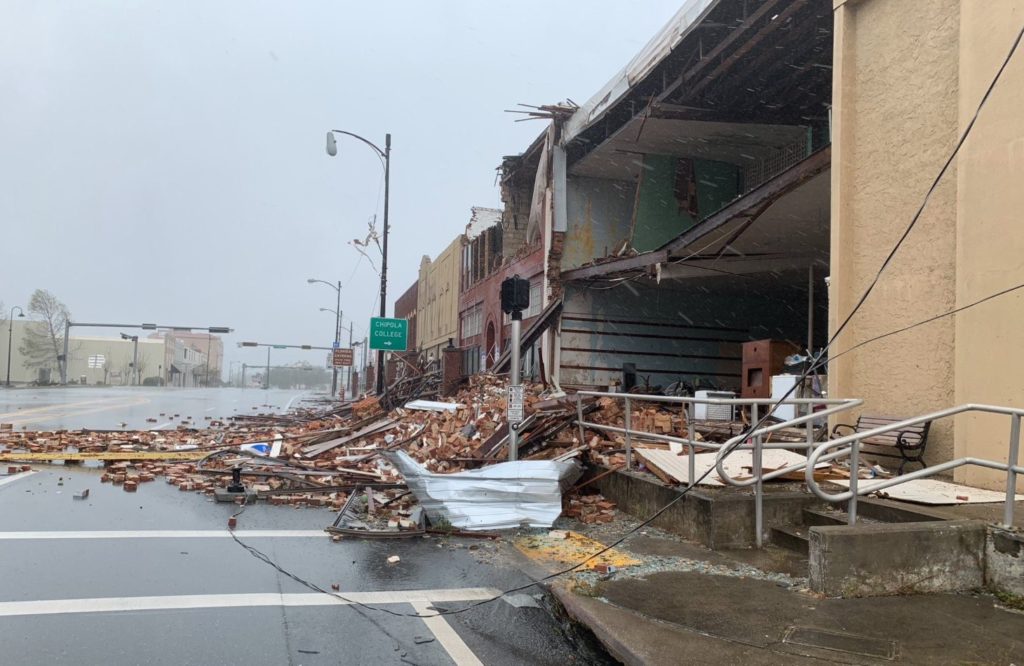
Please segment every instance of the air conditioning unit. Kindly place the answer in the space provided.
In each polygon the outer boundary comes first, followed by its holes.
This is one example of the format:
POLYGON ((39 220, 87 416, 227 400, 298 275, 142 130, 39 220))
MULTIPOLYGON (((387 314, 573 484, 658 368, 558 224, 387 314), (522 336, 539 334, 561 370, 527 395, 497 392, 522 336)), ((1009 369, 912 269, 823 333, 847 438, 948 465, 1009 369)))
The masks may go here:
MULTIPOLYGON (((696 420, 732 421, 734 418, 734 405, 720 405, 701 403, 695 403, 694 416, 696 420)), ((732 399, 736 397, 735 392, 725 391, 717 391, 701 390, 695 392, 695 397, 699 399, 732 399)))

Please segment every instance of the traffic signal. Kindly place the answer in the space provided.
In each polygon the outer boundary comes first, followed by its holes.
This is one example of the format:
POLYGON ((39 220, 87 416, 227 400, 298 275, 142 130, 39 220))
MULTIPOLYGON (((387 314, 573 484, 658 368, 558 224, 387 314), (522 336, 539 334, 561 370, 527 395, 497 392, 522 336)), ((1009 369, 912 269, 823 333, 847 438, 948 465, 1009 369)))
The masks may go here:
POLYGON ((529 309, 530 293, 530 284, 528 280, 521 278, 517 275, 504 280, 501 285, 501 308, 504 313, 509 314, 529 309))

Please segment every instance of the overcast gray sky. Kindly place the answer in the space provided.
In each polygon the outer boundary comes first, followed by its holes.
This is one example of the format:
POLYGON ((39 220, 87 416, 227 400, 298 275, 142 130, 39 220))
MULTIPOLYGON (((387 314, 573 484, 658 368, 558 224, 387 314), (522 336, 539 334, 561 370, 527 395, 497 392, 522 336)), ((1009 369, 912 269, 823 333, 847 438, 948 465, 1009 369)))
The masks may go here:
MULTIPOLYGON (((68 305, 77 320, 232 326, 227 359, 258 363, 263 352, 234 349, 239 339, 329 346, 334 317, 317 309, 334 306, 334 293, 324 285, 306 285, 308 276, 344 283, 343 308, 360 338, 375 307, 380 278, 347 242, 366 233, 367 220, 382 212, 382 168, 370 149, 349 139, 332 159, 323 150, 326 129, 351 130, 382 146, 386 131, 393 135, 389 306, 415 280, 421 255, 435 256, 464 228, 473 205, 501 206, 494 172, 503 155, 522 152, 544 127, 539 121, 515 123, 515 103, 583 102, 611 78, 676 11, 680 0, 549 2, 337 2, 174 1, 70 2, 0 0, 0 86, 5 104, 0 129, 0 220, 3 242, 0 301, 24 306, 34 288, 47 288, 68 305)), ((320 352, 277 352, 273 362, 323 361, 320 352)))

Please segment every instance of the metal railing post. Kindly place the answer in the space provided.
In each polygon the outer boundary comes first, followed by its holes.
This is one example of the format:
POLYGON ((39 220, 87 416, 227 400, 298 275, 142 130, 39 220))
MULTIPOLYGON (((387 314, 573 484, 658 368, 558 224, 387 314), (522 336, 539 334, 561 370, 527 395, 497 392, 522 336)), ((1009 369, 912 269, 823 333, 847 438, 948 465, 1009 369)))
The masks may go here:
MULTIPOLYGON (((763 547, 763 492, 761 435, 753 437, 753 450, 752 454, 753 470, 755 481, 755 543, 758 548, 763 547)), ((759 407, 756 403, 751 406, 751 426, 756 430, 759 419, 759 407)))
POLYGON ((754 446, 753 465, 756 483, 755 527, 757 531, 756 540, 756 544, 759 549, 763 546, 764 525, 763 524, 763 491, 762 446, 762 435, 757 435, 754 440, 754 446))
POLYGON ((583 413, 582 400, 583 396, 577 394, 577 420, 579 431, 580 445, 582 446, 586 445, 583 422, 583 413))
POLYGON ((625 429, 625 447, 626 469, 630 470, 632 466, 632 452, 631 427, 631 405, 629 397, 624 397, 625 405, 624 419, 625 429))
POLYGON ((848 516, 848 524, 852 526, 856 524, 858 494, 857 496, 859 475, 859 453, 860 439, 854 439, 851 445, 850 462, 850 482, 849 489, 852 494, 848 502, 847 510, 848 516))
POLYGON ((695 474, 695 448, 693 443, 695 436, 695 426, 694 422, 695 404, 691 402, 687 404, 688 439, 690 443, 688 446, 688 480, 689 478, 688 486, 691 487, 696 483, 695 474))
POLYGON ((1008 528, 1013 526, 1016 490, 1016 481, 1017 475, 1014 467, 1019 465, 1020 432, 1021 422, 1021 416, 1016 414, 1011 416, 1011 424, 1007 473, 1006 498, 1004 508, 1003 525, 1008 528))
MULTIPOLYGON (((814 425, 813 420, 809 420, 806 424, 806 441, 807 451, 810 452, 814 447, 814 425)), ((807 412, 808 416, 813 416, 815 404, 812 401, 807 404, 807 412)))

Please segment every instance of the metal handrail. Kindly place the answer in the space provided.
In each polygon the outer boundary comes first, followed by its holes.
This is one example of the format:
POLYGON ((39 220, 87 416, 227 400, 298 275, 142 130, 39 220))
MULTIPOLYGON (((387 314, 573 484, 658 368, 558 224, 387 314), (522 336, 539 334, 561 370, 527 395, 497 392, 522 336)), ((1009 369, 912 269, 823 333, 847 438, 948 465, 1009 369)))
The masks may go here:
MULTIPOLYGON (((584 428, 625 435, 626 470, 632 468, 632 438, 679 443, 686 446, 688 461, 688 488, 696 484, 695 447, 719 450, 716 466, 724 481, 733 485, 755 485, 755 517, 756 541, 759 548, 763 542, 763 493, 760 462, 762 449, 805 448, 809 451, 814 445, 813 428, 808 424, 806 441, 803 445, 794 443, 763 444, 763 435, 794 426, 826 418, 832 414, 860 405, 862 401, 858 399, 791 398, 781 401, 765 398, 705 398, 591 391, 578 391, 577 396, 577 422, 581 444, 584 443, 584 428), (734 406, 750 406, 753 421, 758 420, 759 406, 766 405, 771 407, 770 415, 780 405, 806 406, 807 414, 775 424, 733 438, 722 444, 695 439, 694 410, 696 404, 734 406), (632 425, 631 401, 656 402, 685 405, 688 431, 686 438, 670 435, 634 430, 632 425), (724 451, 729 451, 738 441, 754 437, 755 481, 739 482, 725 474, 721 466, 724 451), (624 428, 584 421, 582 396, 605 397, 624 400, 624 428), (817 406, 826 406, 825 410, 815 411, 817 406)), ((778 471, 765 478, 774 478, 800 469, 799 465, 778 471)))
POLYGON ((1007 475, 1003 522, 1006 527, 1012 527, 1016 492, 1016 476, 1024 473, 1019 459, 1021 420, 1024 415, 1024 409, 970 403, 949 408, 823 442, 810 453, 805 468, 805 478, 809 489, 818 497, 826 501, 837 503, 847 501, 848 524, 854 525, 857 519, 857 497, 914 480, 928 477, 963 466, 972 465, 1004 471, 1007 475), (1007 463, 985 459, 966 457, 955 459, 913 472, 863 486, 859 485, 858 472, 861 440, 885 433, 904 429, 908 427, 960 414, 967 412, 995 413, 1009 416, 1011 420, 1007 463), (838 459, 850 455, 850 490, 838 493, 825 493, 813 476, 813 469, 817 463, 838 459), (846 448, 830 453, 825 451, 848 444, 846 448))
MULTIPOLYGON (((837 405, 852 406, 850 400, 845 400, 822 398, 791 398, 778 403, 771 399, 729 398, 700 398, 684 396, 664 396, 641 394, 588 391, 577 391, 577 421, 580 431, 580 441, 583 442, 583 427, 599 430, 624 434, 626 439, 627 469, 631 468, 631 440, 634 436, 640 439, 674 442, 690 447, 697 446, 704 448, 718 449, 723 445, 696 439, 693 425, 695 404, 734 406, 751 406, 756 415, 758 405, 771 405, 775 407, 783 405, 808 405, 808 410, 813 413, 807 416, 789 420, 762 430, 766 432, 772 432, 797 424, 819 419, 832 411, 813 412, 814 407, 820 405, 837 405), (684 438, 661 434, 635 430, 631 429, 631 400, 646 402, 657 402, 686 405, 687 409, 688 437, 684 438), (625 428, 584 421, 582 411, 582 396, 607 397, 625 400, 625 415, 625 428)), ((807 440, 808 448, 813 442, 810 431, 807 440)), ((784 448, 781 444, 770 448, 784 448)), ((693 470, 691 465, 691 484, 693 470)))
MULTIPOLYGON (((800 444, 791 442, 772 444, 764 444, 764 435, 786 428, 807 423, 807 439, 803 446, 808 452, 815 447, 812 430, 812 422, 861 405, 864 401, 860 399, 831 399, 826 410, 814 411, 813 405, 809 405, 807 414, 780 423, 758 428, 751 432, 739 435, 722 444, 716 457, 716 472, 723 482, 736 487, 754 487, 755 521, 755 542, 758 547, 762 547, 764 537, 763 482, 813 467, 809 467, 809 459, 774 470, 767 474, 763 474, 762 459, 764 449, 788 449, 801 448, 800 444), (724 468, 724 461, 733 451, 743 449, 752 450, 752 478, 743 480, 737 480, 727 474, 724 468)), ((752 407, 751 419, 753 423, 758 420, 757 405, 752 407)))

